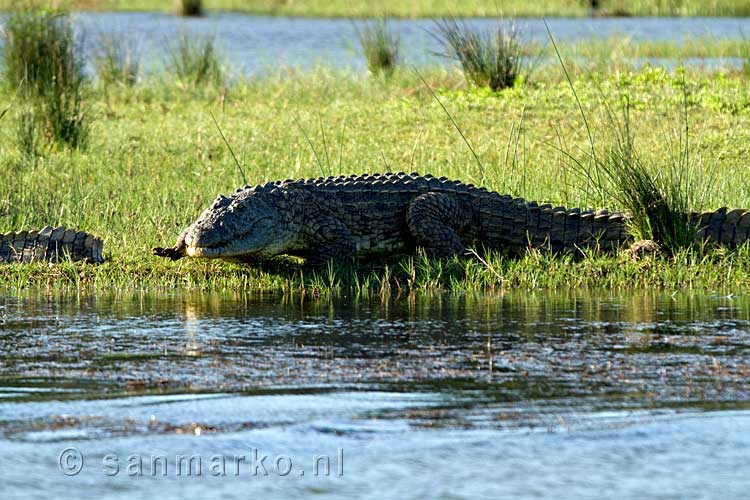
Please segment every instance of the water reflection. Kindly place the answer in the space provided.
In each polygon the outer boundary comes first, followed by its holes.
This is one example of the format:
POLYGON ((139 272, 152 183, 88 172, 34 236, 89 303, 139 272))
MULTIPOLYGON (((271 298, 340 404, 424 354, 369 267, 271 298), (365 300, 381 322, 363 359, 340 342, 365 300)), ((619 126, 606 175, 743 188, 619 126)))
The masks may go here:
POLYGON ((383 301, 341 297, 320 300, 278 295, 162 295, 154 294, 66 297, 31 296, 1 299, 0 310, 4 319, 0 336, 0 376, 5 386, 50 387, 52 391, 27 397, 47 398, 56 387, 85 387, 85 393, 145 391, 245 391, 265 387, 353 387, 374 385, 408 391, 479 388, 498 400, 513 401, 542 398, 597 397, 649 406, 678 402, 740 402, 748 399, 750 301, 744 298, 646 293, 621 297, 555 294, 459 295, 418 295, 383 301))
POLYGON ((461 295, 419 295, 382 301, 342 297, 316 301, 297 296, 226 294, 55 296, 32 294, 0 298, 0 459, 4 498, 27 498, 31 480, 41 496, 55 496, 64 485, 98 498, 140 497, 158 488, 163 497, 202 498, 243 493, 286 498, 319 494, 342 499, 378 493, 380 498, 531 498, 565 491, 574 499, 605 489, 618 498, 641 498, 651 486, 667 497, 682 498, 697 495, 744 498, 749 459, 750 390, 750 301, 746 298, 653 293, 618 296, 553 294, 461 295), (271 456, 286 455, 298 466, 319 455, 345 456, 343 474, 317 478, 200 477, 104 476, 100 465, 107 456, 221 456, 250 455, 254 449, 271 456), (59 469, 58 456, 71 447, 87 458, 82 474, 67 478, 59 469))

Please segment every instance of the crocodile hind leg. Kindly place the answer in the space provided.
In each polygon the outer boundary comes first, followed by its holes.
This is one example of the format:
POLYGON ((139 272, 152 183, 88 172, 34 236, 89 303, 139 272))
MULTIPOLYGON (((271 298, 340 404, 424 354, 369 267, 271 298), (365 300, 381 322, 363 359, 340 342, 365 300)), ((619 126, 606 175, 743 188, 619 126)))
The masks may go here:
POLYGON ((306 259, 306 264, 310 266, 318 266, 325 265, 329 260, 340 261, 349 261, 353 260, 356 252, 356 245, 350 231, 347 226, 337 219, 329 217, 313 221, 310 225, 311 232, 314 242, 312 248, 300 255, 306 259))
POLYGON ((407 211, 407 223, 409 230, 419 246, 423 246, 427 254, 433 257, 448 257, 464 254, 465 248, 458 231, 470 225, 472 220, 470 212, 459 205, 454 198, 444 193, 428 192, 417 197, 410 204, 407 211))

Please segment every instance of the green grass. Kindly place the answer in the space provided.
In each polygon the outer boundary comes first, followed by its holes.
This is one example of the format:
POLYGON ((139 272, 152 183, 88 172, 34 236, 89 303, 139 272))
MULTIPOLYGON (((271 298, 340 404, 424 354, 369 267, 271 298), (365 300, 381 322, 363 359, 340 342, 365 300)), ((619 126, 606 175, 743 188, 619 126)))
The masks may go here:
MULTIPOLYGON (((204 11, 232 11, 258 14, 337 17, 377 17, 385 15, 392 17, 441 17, 450 16, 463 17, 470 16, 495 17, 500 13, 507 16, 562 16, 591 16, 591 9, 587 0, 546 0, 542 2, 530 2, 526 0, 465 0, 461 2, 446 0, 415 0, 407 2, 399 0, 383 0, 376 2, 356 2, 341 0, 317 0, 295 1, 263 0, 208 0, 202 3, 204 11)), ((601 0, 598 15, 677 16, 750 16, 750 2, 743 0, 601 0)), ((174 12, 174 0, 63 0, 58 3, 75 10, 114 10, 174 12)), ((7 8, 15 3, 11 0, 1 0, 0 7, 7 8)))
POLYGON ((444 19, 437 22, 435 35, 445 45, 445 56, 458 61, 468 81, 479 87, 488 87, 495 92, 513 86, 524 68, 524 60, 521 40, 517 29, 514 24, 505 25, 501 19, 494 30, 485 32, 474 29, 464 22, 460 22, 454 19, 444 19))
POLYGON ((389 76, 393 73, 398 63, 399 57, 399 48, 400 42, 397 34, 393 32, 386 18, 382 18, 357 27, 357 33, 360 45, 367 63, 367 66, 370 72, 375 75, 382 74, 389 76))
MULTIPOLYGON (((17 123, 7 117, 0 122, 0 169, 10 174, 0 176, 0 231, 60 224, 83 228, 104 237, 107 263, 97 266, 77 264, 0 266, 0 288, 51 287, 91 290, 160 288, 304 290, 314 294, 352 287, 363 293, 375 294, 411 290, 600 287, 619 289, 638 287, 750 290, 750 261, 747 247, 733 252, 722 249, 680 249, 669 255, 635 262, 624 255, 589 254, 580 260, 534 252, 516 260, 499 255, 436 262, 420 257, 396 259, 387 266, 354 270, 342 266, 310 273, 287 262, 257 267, 188 259, 174 263, 151 256, 151 247, 172 244, 179 233, 220 193, 229 193, 242 184, 241 176, 209 113, 213 113, 244 167, 249 184, 287 178, 389 170, 419 171, 484 184, 491 189, 544 202, 594 208, 623 208, 616 199, 602 201, 584 173, 559 151, 587 151, 588 140, 580 115, 558 66, 541 69, 532 81, 501 92, 466 87, 460 71, 425 67, 420 70, 472 143, 484 166, 483 173, 441 108, 413 71, 397 69, 389 80, 321 68, 310 71, 284 71, 275 76, 240 81, 227 91, 213 86, 185 88, 158 76, 133 86, 116 86, 94 91, 88 101, 92 118, 89 146, 85 151, 46 149, 33 162, 25 160, 15 141, 17 123), (319 166, 307 138, 322 161, 319 166), (298 119, 308 137, 294 123, 298 119)), ((689 71, 684 74, 653 68, 584 77, 576 71, 576 88, 597 140, 608 141, 608 115, 599 102, 603 96, 613 102, 627 95, 640 157, 653 165, 669 164, 670 154, 664 139, 682 119, 686 95, 694 150, 712 167, 713 187, 706 193, 705 206, 750 207, 750 184, 744 182, 750 127, 750 82, 742 72, 689 71)), ((10 103, 15 93, 8 88, 0 93, 0 102, 10 103)))
POLYGON ((168 71, 175 76, 178 82, 184 86, 198 86, 210 84, 217 86, 223 85, 225 78, 224 69, 222 65, 222 58, 215 44, 214 36, 204 36, 188 33, 182 33, 174 43, 169 47, 166 66, 168 71))
POLYGON ((663 146, 668 152, 666 159, 646 160, 636 142, 631 115, 630 93, 627 89, 614 97, 617 101, 614 107, 609 98, 600 91, 600 104, 606 111, 610 136, 603 151, 594 139, 588 117, 566 65, 551 32, 547 26, 553 49, 579 108, 589 140, 590 149, 584 159, 579 159, 563 148, 559 150, 572 160, 598 192, 603 204, 610 198, 631 215, 629 229, 635 239, 653 240, 663 249, 671 253, 695 245, 695 233, 697 226, 690 218, 690 213, 702 211, 703 207, 700 201, 711 186, 705 179, 700 158, 697 163, 692 155, 688 109, 688 91, 683 68, 677 70, 683 77, 681 88, 683 99, 683 109, 677 143, 665 133, 663 146))
POLYGON ((44 95, 54 87, 71 88, 81 79, 82 67, 80 59, 80 49, 75 40, 69 16, 63 12, 43 10, 35 11, 16 10, 10 13, 4 24, 4 30, 6 45, 3 51, 3 59, 4 65, 3 74, 5 81, 11 88, 17 88, 22 82, 34 97, 44 95))
MULTIPOLYGON (((31 11, 17 10, 9 13, 4 26, 6 44, 3 52, 5 81, 13 90, 22 88, 25 101, 33 103, 36 112, 21 114, 19 128, 25 129, 27 133, 35 130, 36 125, 27 121, 32 118, 43 120, 46 135, 55 142, 77 148, 84 145, 87 137, 88 127, 83 104, 86 82, 81 42, 75 38, 70 16, 63 12, 44 10, 31 11)), ((31 136, 21 135, 21 148, 28 151, 31 136)))
POLYGON ((21 156, 20 160, 23 165, 35 162, 39 155, 41 138, 38 126, 38 121, 33 106, 26 105, 22 105, 16 115, 16 136, 17 146, 21 156))
POLYGON ((99 49, 94 61, 97 77, 102 84, 107 85, 115 84, 131 86, 137 82, 140 70, 140 57, 134 40, 123 34, 103 33, 99 37, 99 49))
MULTIPOLYGON (((720 58, 735 57, 744 58, 748 53, 747 43, 742 37, 742 33, 738 30, 726 34, 728 38, 718 38, 707 36, 688 38, 681 42, 669 41, 636 41, 629 37, 621 35, 614 35, 605 39, 588 40, 565 43, 566 51, 572 56, 583 59, 588 59, 595 62, 604 59, 608 63, 624 58, 666 58, 673 59, 696 58, 720 58)), ((538 46, 526 46, 526 52, 530 55, 534 55, 542 48, 538 46)))

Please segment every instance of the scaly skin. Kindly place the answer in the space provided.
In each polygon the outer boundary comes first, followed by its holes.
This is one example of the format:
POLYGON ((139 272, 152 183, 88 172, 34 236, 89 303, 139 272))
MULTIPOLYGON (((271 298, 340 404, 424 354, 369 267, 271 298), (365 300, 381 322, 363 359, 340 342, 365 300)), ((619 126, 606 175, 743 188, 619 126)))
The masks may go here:
MULTIPOLYGON (((356 176, 279 181, 237 190, 231 198, 221 196, 191 225, 182 233, 174 247, 153 249, 156 255, 177 259, 185 256, 245 261, 285 254, 303 257, 312 265, 321 264, 331 259, 347 260, 413 252, 416 247, 423 247, 429 255, 441 257, 463 254, 468 246, 501 249, 516 253, 532 247, 570 253, 593 245, 605 250, 614 250, 632 239, 626 229, 629 215, 604 211, 586 211, 541 205, 443 178, 427 176, 388 173, 356 176)), ((748 210, 720 211, 691 215, 697 226, 696 238, 728 245, 736 245, 747 240, 750 217, 748 210)))
POLYGON ((103 263, 102 250, 103 244, 101 239, 83 231, 61 227, 53 228, 48 226, 39 231, 23 231, 0 234, 0 263, 26 263, 38 261, 57 262, 67 259, 95 263, 103 263))

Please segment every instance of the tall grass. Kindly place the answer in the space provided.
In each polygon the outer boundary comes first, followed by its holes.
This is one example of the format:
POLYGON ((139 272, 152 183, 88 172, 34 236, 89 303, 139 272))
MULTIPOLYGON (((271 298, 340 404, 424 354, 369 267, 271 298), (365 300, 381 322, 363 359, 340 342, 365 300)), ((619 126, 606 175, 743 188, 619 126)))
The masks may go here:
POLYGON ((628 16, 722 16, 745 17, 750 13, 750 6, 747 2, 740 0, 713 0, 709 1, 685 0, 601 0, 600 5, 600 12, 605 15, 628 16))
POLYGON ((117 34, 101 33, 99 39, 98 51, 94 62, 98 79, 102 84, 118 84, 131 86, 137 83, 140 69, 140 57, 134 42, 122 35, 117 34))
POLYGON ((741 60, 741 65, 742 71, 746 77, 750 75, 750 38, 747 37, 744 32, 740 31, 741 38, 739 42, 739 56, 741 60))
POLYGON ((40 138, 37 118, 33 106, 24 106, 18 113, 17 117, 16 136, 16 141, 22 160, 25 164, 34 163, 39 155, 39 142, 40 138))
POLYGON ((207 84, 222 85, 225 78, 220 55, 215 44, 215 38, 210 36, 204 37, 182 33, 175 44, 169 48, 167 64, 167 69, 175 75, 179 82, 185 85, 199 86, 207 84))
POLYGON ((42 108, 47 127, 46 134, 56 142, 68 145, 73 148, 81 148, 85 146, 88 138, 89 130, 89 122, 84 108, 83 97, 83 81, 81 80, 72 88, 68 89, 55 85, 42 97, 42 108))
POLYGON ((632 231, 637 238, 655 240, 671 252, 693 245, 696 230, 688 214, 702 203, 701 196, 706 193, 701 188, 700 168, 692 164, 687 123, 684 132, 680 132, 676 147, 665 143, 670 152, 666 159, 656 163, 645 160, 637 148, 631 126, 630 107, 626 98, 619 118, 610 110, 610 127, 613 138, 603 155, 593 157, 595 167, 603 176, 592 176, 596 181, 593 186, 604 196, 609 196, 632 214, 632 231))
POLYGON ((74 86, 76 81, 81 78, 83 64, 80 55, 80 48, 76 43, 69 17, 66 13, 46 10, 14 10, 8 15, 4 26, 6 42, 4 53, 5 80, 14 89, 24 82, 37 95, 42 95, 53 85, 68 87, 74 86))
MULTIPOLYGON (((470 17, 491 17, 496 15, 500 7, 505 14, 520 17, 583 17, 591 14, 591 5, 598 2, 601 15, 623 15, 642 16, 655 15, 747 17, 750 13, 750 4, 745 0, 548 0, 540 1, 518 0, 468 0, 462 1, 430 0, 387 0, 369 1, 335 0, 210 0, 209 5, 216 10, 268 15, 285 16, 356 18, 371 18, 384 13, 396 18, 437 18, 445 16, 470 17)), ((91 0, 65 0, 64 4, 75 10, 97 9, 103 6, 119 10, 138 10, 161 11, 170 3, 164 0, 97 1, 91 0)), ((0 5, 4 6, 19 0, 3 0, 0 5)), ((180 0, 175 0, 178 14, 181 9, 180 0)))
POLYGON ((633 131, 631 117, 630 96, 626 92, 618 98, 622 104, 619 115, 600 90, 601 101, 606 111, 606 122, 605 133, 609 135, 609 140, 603 149, 597 147, 587 115, 550 31, 550 38, 586 126, 590 149, 586 158, 578 159, 566 152, 568 156, 587 178, 602 200, 614 199, 617 204, 631 214, 631 231, 637 238, 654 240, 666 250, 673 253, 694 244, 696 229, 690 219, 689 213, 699 208, 708 190, 703 178, 699 157, 696 163, 691 155, 689 131, 687 90, 683 72, 682 89, 683 106, 681 119, 683 127, 678 133, 677 145, 666 136, 664 146, 669 152, 667 158, 656 162, 648 161, 637 148, 633 131))
POLYGON ((468 23, 450 19, 437 20, 435 36, 444 44, 445 56, 458 61, 468 81, 480 87, 488 87, 496 91, 513 86, 521 75, 524 66, 523 49, 519 32, 514 22, 505 23, 501 19, 494 31, 481 31, 471 27, 468 23))
POLYGON ((87 136, 88 125, 83 106, 84 93, 86 82, 82 47, 80 41, 76 40, 69 15, 63 12, 47 10, 15 10, 8 15, 5 25, 6 42, 4 51, 5 73, 6 82, 15 87, 23 84, 45 123, 46 135, 53 140, 77 148, 83 145, 87 136))
POLYGON ((366 60, 369 71, 373 74, 384 74, 387 76, 393 73, 399 61, 399 49, 400 41, 397 35, 393 33, 386 18, 384 18, 365 24, 362 28, 357 27, 357 33, 358 39, 366 60))

